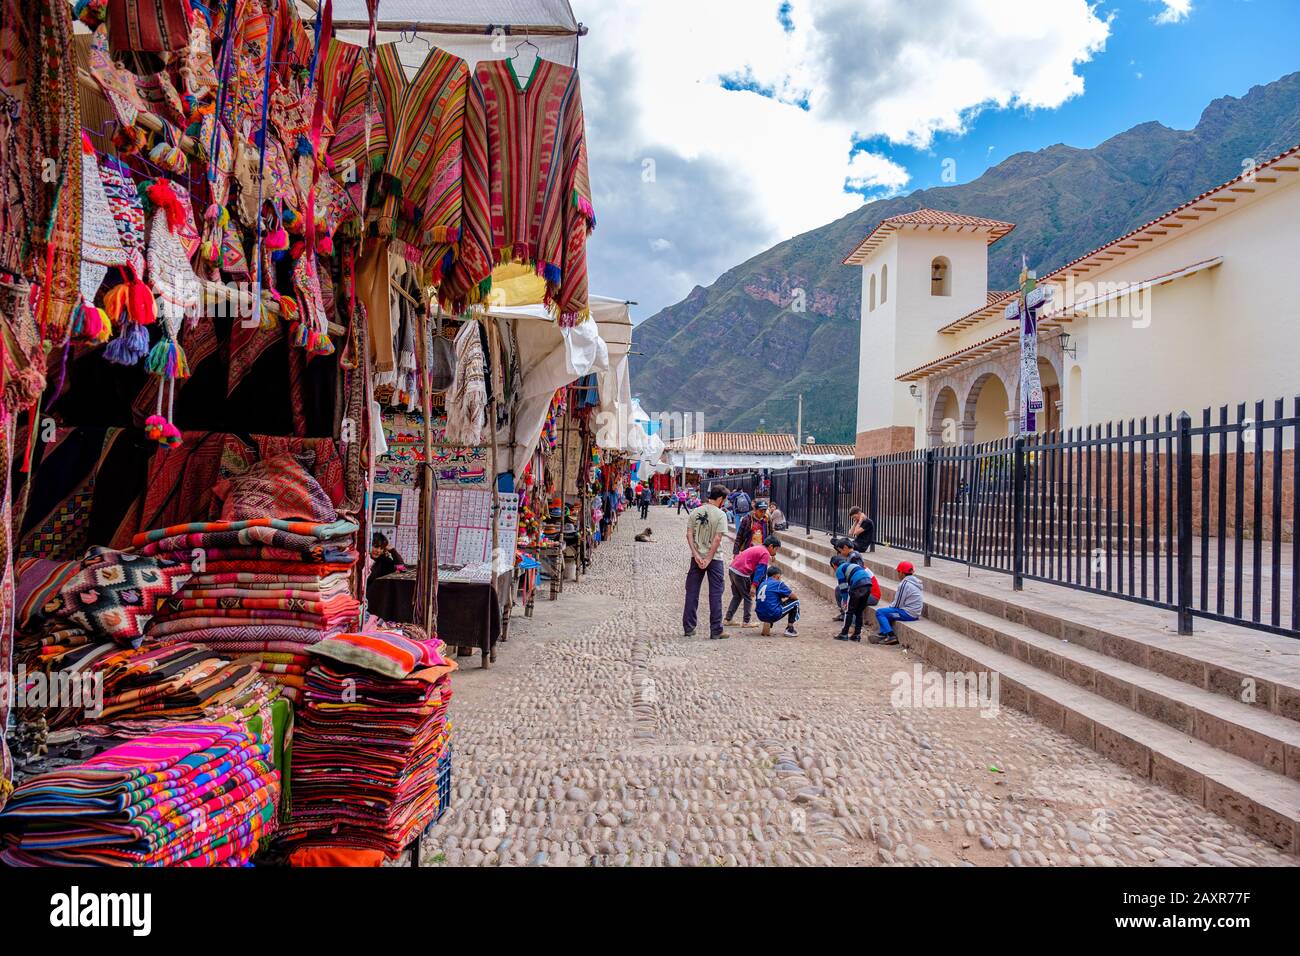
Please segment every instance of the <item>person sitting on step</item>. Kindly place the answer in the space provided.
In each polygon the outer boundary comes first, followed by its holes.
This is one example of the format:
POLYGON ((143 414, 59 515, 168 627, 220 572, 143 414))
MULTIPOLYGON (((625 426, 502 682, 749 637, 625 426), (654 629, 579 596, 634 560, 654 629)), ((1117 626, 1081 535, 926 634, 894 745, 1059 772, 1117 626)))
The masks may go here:
POLYGON ((788 637, 797 637, 797 632, 794 626, 799 617, 799 601, 797 596, 783 580, 780 568, 773 566, 769 566, 756 594, 755 609, 758 619, 763 624, 761 636, 770 636, 772 625, 787 617, 789 621, 783 633, 788 637))
POLYGON ((904 560, 896 567, 901 580, 896 590, 893 605, 877 609, 875 613, 880 627, 879 637, 872 642, 887 645, 897 645, 898 641, 892 626, 894 621, 916 621, 921 617, 924 607, 923 585, 920 579, 916 577, 913 563, 904 560))
POLYGON ((879 583, 869 569, 846 558, 836 570, 837 584, 837 596, 841 596, 846 610, 842 631, 836 636, 836 640, 849 640, 860 642, 867 607, 877 604, 881 594, 879 583))

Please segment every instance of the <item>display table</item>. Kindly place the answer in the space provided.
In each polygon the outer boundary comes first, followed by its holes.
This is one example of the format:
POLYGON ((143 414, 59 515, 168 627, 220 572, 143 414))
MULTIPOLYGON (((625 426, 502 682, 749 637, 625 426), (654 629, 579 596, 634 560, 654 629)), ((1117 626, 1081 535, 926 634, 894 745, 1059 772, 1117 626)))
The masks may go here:
MULTIPOLYGON (((507 639, 512 598, 513 573, 494 574, 491 583, 439 579, 437 594, 437 636, 450 646, 478 648, 482 653, 482 667, 495 661, 495 644, 507 639)), ((403 571, 372 581, 367 590, 367 601, 370 612, 385 620, 397 623, 415 623, 416 571, 403 571)))

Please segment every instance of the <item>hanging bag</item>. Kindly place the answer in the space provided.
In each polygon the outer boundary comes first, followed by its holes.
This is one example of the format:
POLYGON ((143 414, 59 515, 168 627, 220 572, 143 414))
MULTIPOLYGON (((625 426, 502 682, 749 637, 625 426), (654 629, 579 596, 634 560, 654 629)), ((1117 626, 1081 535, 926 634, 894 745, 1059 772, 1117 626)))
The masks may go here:
POLYGON ((456 375, 456 359, 454 344, 442 334, 441 309, 438 309, 435 315, 435 331, 429 356, 430 388, 433 393, 447 392, 454 384, 456 375))

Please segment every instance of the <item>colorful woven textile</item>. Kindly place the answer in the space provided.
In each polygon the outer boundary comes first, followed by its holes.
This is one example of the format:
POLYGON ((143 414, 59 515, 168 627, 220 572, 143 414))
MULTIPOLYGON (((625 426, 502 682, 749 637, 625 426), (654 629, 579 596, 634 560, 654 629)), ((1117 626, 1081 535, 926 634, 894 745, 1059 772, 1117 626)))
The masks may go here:
POLYGON ((440 652, 441 641, 416 642, 397 632, 342 633, 331 636, 309 648, 312 654, 393 678, 406 678, 418 667, 444 666, 446 662, 440 652))
POLYGON ((445 717, 451 696, 450 676, 455 663, 415 671, 405 680, 394 680, 331 662, 314 667, 307 675, 299 705, 291 776, 294 800, 286 837, 313 844, 378 849, 391 858, 397 856, 441 812, 438 779, 450 756, 450 727, 445 717))
POLYGON ((271 747, 244 729, 215 724, 184 724, 112 748, 81 764, 43 774, 18 786, 0 817, 1 860, 10 865, 111 865, 115 866, 240 864, 249 862, 262 840, 275 830, 280 776, 271 763, 271 747))
POLYGON ((69 576, 43 608, 47 615, 68 621, 84 629, 92 635, 113 640, 122 644, 138 643, 160 599, 170 597, 190 576, 191 570, 188 564, 96 547, 90 549, 74 574, 69 576))
POLYGON ((327 539, 353 534, 358 530, 358 525, 351 522, 338 520, 328 523, 317 523, 306 521, 293 521, 271 518, 233 521, 191 522, 139 533, 133 537, 133 544, 138 547, 173 536, 238 531, 253 528, 268 528, 319 539, 327 539))
POLYGON ((234 521, 262 517, 329 522, 338 515, 333 503, 313 476, 292 455, 280 454, 255 463, 244 475, 219 483, 213 490, 214 495, 223 501, 220 519, 234 521))
POLYGON ((189 31, 188 4, 185 0, 108 0, 108 27, 114 53, 131 52, 163 53, 179 50, 186 46, 189 31))
MULTIPOLYGON (((548 283, 548 300, 564 323, 572 324, 589 313, 585 240, 595 223, 585 145, 585 127, 577 71, 539 57, 528 77, 517 77, 512 59, 480 61, 474 79, 479 95, 468 97, 467 138, 486 137, 486 169, 480 169, 467 148, 464 169, 466 198, 487 192, 489 216, 486 225, 494 262, 521 262, 533 265, 548 283)), ((482 220, 466 227, 482 229, 482 220)))

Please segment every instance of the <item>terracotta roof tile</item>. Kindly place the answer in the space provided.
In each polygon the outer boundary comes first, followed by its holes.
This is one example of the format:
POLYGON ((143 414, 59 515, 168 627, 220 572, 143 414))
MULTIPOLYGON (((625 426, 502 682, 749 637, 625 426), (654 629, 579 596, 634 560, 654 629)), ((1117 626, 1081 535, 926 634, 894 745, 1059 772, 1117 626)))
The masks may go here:
POLYGON ((902 228, 913 227, 942 227, 946 229, 955 228, 959 230, 985 231, 989 233, 987 241, 990 245, 1016 228, 1013 223, 926 208, 922 208, 910 212, 886 218, 878 224, 844 261, 844 264, 856 265, 864 262, 888 237, 902 228))
POLYGON ((681 439, 674 440, 668 444, 669 449, 724 454, 758 454, 793 455, 797 448, 795 436, 788 434, 718 432, 698 432, 681 439))

